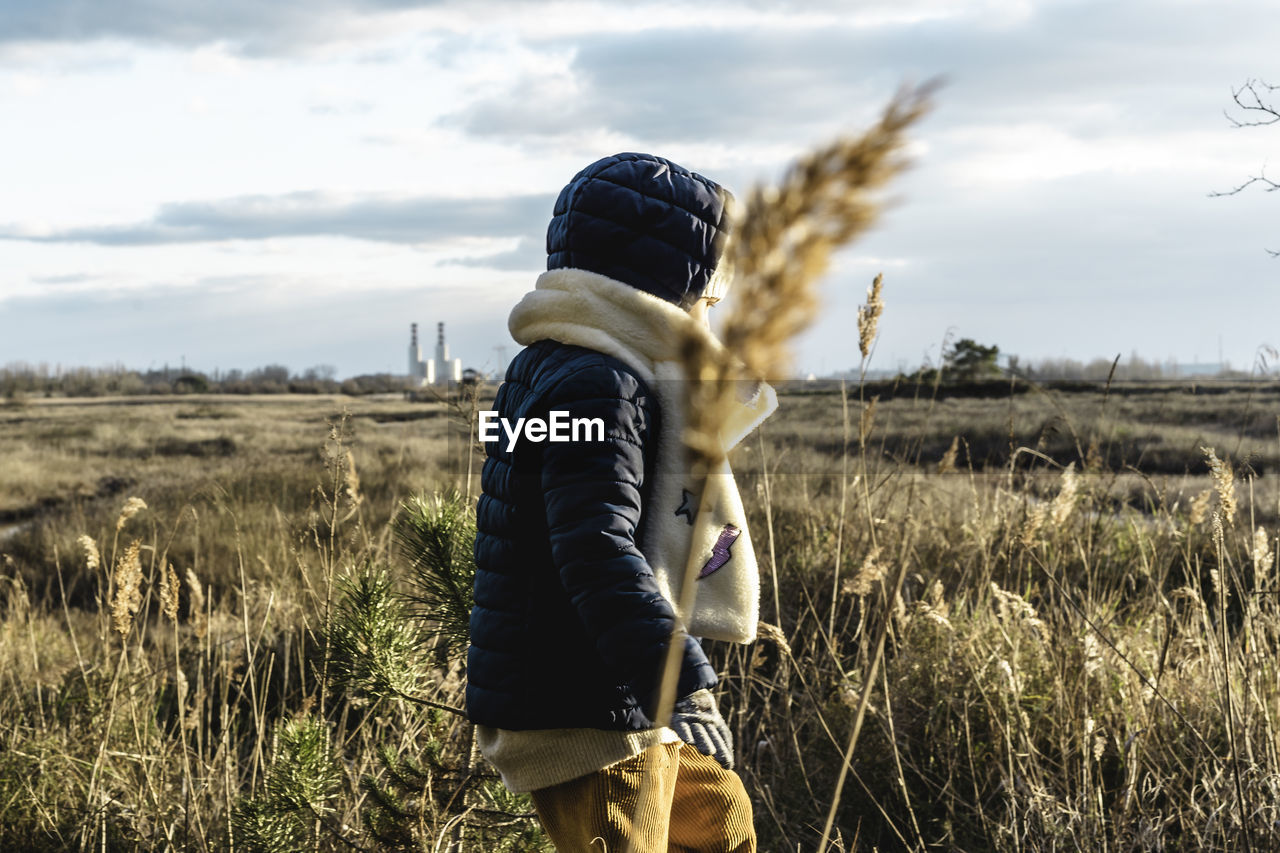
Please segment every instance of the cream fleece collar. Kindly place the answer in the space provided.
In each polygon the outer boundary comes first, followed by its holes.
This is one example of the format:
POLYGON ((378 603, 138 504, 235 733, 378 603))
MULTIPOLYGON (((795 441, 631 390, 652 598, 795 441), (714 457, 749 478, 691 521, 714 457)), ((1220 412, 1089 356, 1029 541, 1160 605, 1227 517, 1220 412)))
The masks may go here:
MULTIPOLYGON (((523 346, 546 339, 587 348, 618 358, 638 373, 652 387, 658 379, 683 381, 684 375, 679 355, 680 342, 685 333, 703 337, 713 352, 723 352, 723 346, 708 329, 677 306, 605 276, 584 270, 564 268, 541 273, 533 291, 528 292, 510 313, 508 325, 513 338, 523 346)), ((727 453, 774 411, 777 397, 768 385, 760 382, 720 424, 721 449, 727 453)), ((674 389, 667 387, 669 397, 674 389)))
POLYGON ((654 381, 654 364, 679 360, 679 341, 686 334, 704 336, 717 351, 723 348, 709 331, 678 306, 600 274, 578 269, 565 268, 546 272, 539 276, 534 290, 527 293, 512 311, 507 325, 516 342, 526 345, 545 339, 586 347, 615 357, 637 370, 646 382, 654 381))

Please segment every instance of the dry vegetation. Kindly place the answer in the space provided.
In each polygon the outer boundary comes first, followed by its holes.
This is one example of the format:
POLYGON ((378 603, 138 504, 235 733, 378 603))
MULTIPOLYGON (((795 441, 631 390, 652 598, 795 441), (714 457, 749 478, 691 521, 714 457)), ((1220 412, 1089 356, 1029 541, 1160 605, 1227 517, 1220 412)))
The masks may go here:
MULTIPOLYGON (((904 393, 870 407, 836 389, 803 387, 784 394, 780 414, 734 458, 766 570, 765 620, 781 629, 751 647, 712 647, 765 851, 817 848, 863 696, 867 708, 833 821, 834 846, 845 850, 1275 849, 1277 825, 1280 619, 1273 556, 1277 527, 1275 389, 1242 387, 1228 394, 1024 394, 1003 399, 957 399, 904 393), (1202 445, 1225 460, 1215 491, 1202 445), (866 683, 881 635, 884 662, 866 683)), ((35 404, 0 411, 3 580, 0 587, 0 849, 195 849, 537 849, 538 838, 519 799, 508 797, 471 755, 468 725, 445 709, 462 703, 458 648, 414 616, 441 604, 396 596, 419 588, 390 518, 411 495, 467 489, 466 441, 448 427, 465 415, 440 404, 330 399, 169 399, 146 404, 35 404)))
MULTIPOLYGON (((764 639, 751 646, 711 646, 764 850, 1115 851, 1280 849, 1280 594, 1274 556, 1280 505, 1274 474, 1280 456, 1275 387, 1099 389, 1076 394, 1012 387, 1004 395, 951 398, 948 386, 788 388, 777 416, 733 457, 765 572, 764 639)), ((463 680, 458 616, 465 613, 478 456, 466 438, 475 407, 368 400, 199 398, 31 403, 17 397, 0 414, 0 670, 0 850, 537 850, 545 846, 522 798, 508 796, 473 753, 470 726, 457 715, 463 680)), ((739 342, 722 361, 691 351, 691 396, 710 412, 743 374, 782 361, 787 340, 813 316, 813 280, 830 250, 869 223, 875 210, 856 195, 892 175, 901 129, 920 112, 909 92, 865 138, 823 149, 754 215, 738 269, 775 302, 745 299, 739 342)), ((857 323, 864 369, 882 306, 878 280, 857 323)))

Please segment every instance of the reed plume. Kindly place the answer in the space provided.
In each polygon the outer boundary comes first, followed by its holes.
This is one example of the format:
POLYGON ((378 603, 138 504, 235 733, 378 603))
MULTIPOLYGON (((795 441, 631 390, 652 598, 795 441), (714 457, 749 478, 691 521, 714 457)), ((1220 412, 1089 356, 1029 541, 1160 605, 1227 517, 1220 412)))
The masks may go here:
POLYGON ((1256 528, 1251 551, 1251 555, 1255 570, 1255 578, 1257 582, 1268 575, 1274 562, 1274 556, 1265 529, 1260 526, 1256 528))
POLYGON ((1234 474, 1229 464, 1218 457, 1214 448, 1202 447, 1202 451, 1205 455, 1210 468, 1225 524, 1230 525, 1234 520, 1237 508, 1234 485, 1234 474))
POLYGON ((82 534, 77 541, 84 552, 86 561, 87 568, 91 571, 97 570, 100 566, 101 562, 100 554, 95 541, 87 535, 82 534))
POLYGON ((355 464, 355 460, 352 452, 349 448, 346 453, 346 463, 344 471, 345 485, 345 493, 352 506, 358 506, 363 500, 360 490, 360 479, 355 464))
POLYGON ((868 358, 877 333, 878 322, 883 310, 884 304, 882 298, 883 273, 878 273, 868 289, 867 302, 858 309, 857 321, 859 334, 859 347, 861 356, 864 361, 868 358))
POLYGON ((1030 549, 1036 546, 1040 540, 1040 532, 1049 515, 1049 506, 1041 502, 1032 506, 1028 512, 1026 519, 1019 535, 1019 539, 1024 548, 1030 549))
POLYGON ((786 636, 780 627, 761 621, 758 624, 758 634, 761 639, 767 640, 773 643, 787 655, 791 655, 792 651, 786 636))
POLYGON ((1074 507, 1078 493, 1078 481, 1073 461, 1063 471, 1061 481, 1060 491, 1051 504, 1050 515, 1054 526, 1060 526, 1066 522, 1070 516, 1074 507))
MULTIPOLYGON (((819 305, 816 283, 826 270, 832 253, 867 230, 876 221, 881 205, 871 196, 908 165, 902 153, 907 130, 929 110, 933 86, 901 90, 886 108, 877 124, 861 136, 839 139, 794 162, 778 186, 758 186, 748 193, 725 259, 734 273, 733 291, 722 333, 722 352, 703 336, 690 333, 682 339, 682 355, 686 369, 687 443, 701 463, 708 464, 720 456, 716 429, 733 405, 738 381, 785 378, 791 363, 790 341, 814 321, 819 305)), ((860 345, 869 348, 882 307, 879 275, 869 292, 867 308, 859 314, 860 345)))
MULTIPOLYGON (((1223 512, 1216 509, 1211 516, 1212 538, 1220 563, 1225 545, 1225 536, 1223 512)), ((1216 596, 1222 596, 1224 592, 1220 570, 1220 566, 1211 567, 1210 573, 1213 589, 1216 596)))
POLYGON ((198 639, 202 639, 208 634, 208 617, 206 611, 206 601, 202 584, 192 568, 187 568, 186 579, 189 591, 189 607, 188 620, 194 627, 194 633, 198 639))
POLYGON ((162 613, 172 622, 176 624, 178 615, 180 583, 173 565, 169 563, 162 575, 161 584, 159 593, 162 613))
POLYGON ((1213 489, 1205 489, 1193 498, 1190 509, 1189 521, 1193 526, 1197 526, 1201 524, 1208 518, 1209 514, 1210 503, 1213 495, 1213 489))
POLYGON ((113 625, 116 631, 123 636, 127 635, 134 617, 141 604, 140 586, 143 573, 140 558, 141 544, 139 540, 133 540, 118 559, 114 571, 115 593, 111 603, 113 625))
POLYGON ((873 546, 866 556, 857 572, 842 585, 842 591, 847 594, 858 596, 867 596, 872 592, 874 585, 884 579, 887 569, 879 560, 881 550, 880 546, 873 546))
POLYGON ((130 497, 125 502, 116 523, 116 530, 120 531, 127 522, 142 510, 147 508, 147 504, 141 498, 135 497, 130 497))
POLYGON ((1011 591, 1004 590, 995 583, 991 583, 990 588, 997 605, 999 617, 1005 621, 1018 620, 1028 627, 1041 631, 1045 630, 1045 624, 1039 617, 1034 607, 1020 595, 1011 591))
POLYGON ((956 471, 956 463, 959 446, 959 436, 955 436, 938 464, 937 473, 942 474, 950 473, 956 471))

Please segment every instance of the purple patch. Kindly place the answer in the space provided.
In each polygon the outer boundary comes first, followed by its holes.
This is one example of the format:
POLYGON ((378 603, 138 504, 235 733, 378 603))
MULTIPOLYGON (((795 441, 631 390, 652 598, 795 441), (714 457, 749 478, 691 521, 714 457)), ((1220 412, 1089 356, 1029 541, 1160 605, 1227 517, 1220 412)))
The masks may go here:
POLYGON ((725 526, 712 549, 712 555, 698 575, 698 579, 705 578, 721 568, 727 563, 731 556, 730 551, 732 546, 741 534, 741 530, 732 524, 725 526))

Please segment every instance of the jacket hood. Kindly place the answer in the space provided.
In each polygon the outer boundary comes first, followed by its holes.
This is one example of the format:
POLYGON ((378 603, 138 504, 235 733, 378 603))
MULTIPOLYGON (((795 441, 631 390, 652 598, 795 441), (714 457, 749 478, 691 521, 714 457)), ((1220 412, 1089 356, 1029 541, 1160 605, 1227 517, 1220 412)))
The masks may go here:
POLYGON ((686 308, 712 288, 721 286, 715 274, 729 237, 733 196, 717 183, 661 157, 637 153, 620 153, 600 160, 580 171, 558 196, 547 233, 548 269, 575 268, 598 273, 686 308))

